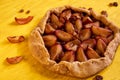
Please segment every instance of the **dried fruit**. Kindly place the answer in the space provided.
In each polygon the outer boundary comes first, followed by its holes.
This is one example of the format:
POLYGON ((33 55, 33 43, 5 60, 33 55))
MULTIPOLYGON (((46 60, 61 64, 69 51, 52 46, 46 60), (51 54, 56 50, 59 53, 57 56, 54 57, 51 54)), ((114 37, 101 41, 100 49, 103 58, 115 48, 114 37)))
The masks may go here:
POLYGON ((50 16, 51 20, 51 22, 57 25, 59 28, 63 25, 62 22, 60 22, 58 18, 55 14, 51 14, 51 18, 50 16))
POLYGON ((71 33, 69 34, 74 34, 75 31, 74 28, 73 24, 71 22, 67 21, 65 25, 65 28, 66 32, 71 33))
POLYGON ((114 37, 114 35, 111 35, 107 37, 109 43, 114 37))
POLYGON ((95 80, 103 80, 103 77, 101 75, 97 75, 92 79, 95 80))
POLYGON ((58 38, 63 41, 69 41, 73 38, 72 35, 64 31, 60 30, 56 30, 55 33, 58 38))
POLYGON ((33 16, 29 16, 26 18, 19 18, 15 17, 15 21, 19 24, 20 24, 20 25, 29 23, 33 18, 33 16))
POLYGON ((73 16, 77 19, 81 19, 80 13, 73 13, 73 15, 71 16, 73 16))
POLYGON ((45 27, 45 33, 48 34, 53 33, 55 30, 51 25, 47 23, 45 27))
POLYGON ((105 43, 102 39, 98 39, 97 44, 97 49, 102 53, 104 53, 106 49, 107 45, 105 43))
POLYGON ((29 14, 30 12, 30 10, 26 11, 26 14, 29 14))
POLYGON ((112 34, 112 31, 108 29, 103 28, 94 26, 92 26, 92 30, 93 34, 98 35, 105 37, 110 36, 108 35, 112 34))
POLYGON ((64 55, 61 60, 61 61, 65 61, 72 62, 75 60, 75 56, 73 51, 66 51, 64 55))
POLYGON ((100 58, 100 57, 96 51, 89 47, 87 49, 87 54, 86 54, 89 59, 93 59, 100 58))
POLYGON ((44 37, 43 35, 43 39, 46 46, 49 47, 55 44, 57 40, 56 36, 52 35, 45 35, 44 37))
POLYGON ((89 39, 91 36, 91 30, 89 29, 83 29, 82 31, 81 29, 79 36, 80 36, 80 40, 83 40, 81 41, 89 39))
POLYGON ((85 25, 84 24, 84 28, 91 28, 93 26, 99 27, 100 26, 100 22, 96 21, 98 22, 89 23, 85 25))
POLYGON ((98 39, 102 39, 107 45, 109 42, 108 38, 100 36, 96 36, 97 41, 98 39))
POLYGON ((109 3, 109 6, 112 7, 112 6, 117 7, 118 6, 118 2, 113 2, 109 3))
POLYGON ((95 51, 102 57, 104 57, 104 55, 105 54, 101 53, 101 50, 100 52, 96 47, 95 51))
POLYGON ((94 39, 90 39, 83 41, 80 45, 85 51, 87 48, 88 47, 94 48, 94 47, 96 44, 96 40, 94 39))
POLYGON ((60 15, 60 18, 62 18, 66 20, 70 20, 69 19, 71 16, 71 10, 67 10, 63 11, 60 15))
POLYGON ((80 31, 82 28, 82 21, 79 19, 78 18, 75 22, 75 28, 77 32, 81 32, 80 31))
POLYGON ((54 29, 58 29, 59 28, 56 24, 52 23, 51 24, 49 23, 54 29))
POLYGON ((74 20, 81 19, 80 13, 74 13, 72 14, 70 19, 73 21, 74 20))
POLYGON ((113 2, 113 6, 117 7, 118 5, 118 3, 117 2, 113 2))
POLYGON ((93 22, 91 18, 87 16, 83 17, 83 20, 82 20, 84 24, 92 23, 93 22))
POLYGON ((62 52, 62 46, 60 44, 57 44, 53 45, 50 49, 49 54, 50 52, 50 58, 51 60, 55 60, 55 61, 59 60, 60 55, 62 52))
POLYGON ((24 9, 20 9, 19 12, 20 13, 24 12, 24 9))
POLYGON ((76 51, 78 46, 80 43, 81 42, 77 39, 66 43, 64 46, 66 50, 69 50, 76 51))
POLYGON ((16 64, 22 61, 23 57, 21 56, 15 56, 17 57, 6 58, 6 61, 10 64, 16 64))
POLYGON ((9 42, 14 43, 19 43, 24 41, 25 40, 24 36, 8 36, 7 38, 9 42))
POLYGON ((103 11, 105 10, 101 11, 101 14, 107 17, 108 17, 107 11, 103 11))
POLYGON ((87 61, 87 58, 82 47, 79 47, 77 51, 76 57, 78 61, 82 62, 83 61, 87 61))

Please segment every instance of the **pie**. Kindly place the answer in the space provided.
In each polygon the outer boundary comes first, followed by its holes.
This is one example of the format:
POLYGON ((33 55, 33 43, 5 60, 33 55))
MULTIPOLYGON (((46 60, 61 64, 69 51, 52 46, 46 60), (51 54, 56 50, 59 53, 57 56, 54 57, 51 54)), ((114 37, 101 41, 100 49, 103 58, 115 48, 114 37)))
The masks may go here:
POLYGON ((89 77, 99 72, 105 68, 110 65, 113 60, 115 54, 118 46, 120 42, 120 35, 119 28, 106 18, 106 16, 97 14, 90 8, 91 9, 81 8, 77 8, 69 6, 63 6, 65 7, 60 7, 49 10, 46 14, 42 19, 38 25, 31 33, 29 39, 29 47, 32 54, 35 58, 37 60, 46 68, 49 70, 60 74, 72 76, 74 77, 85 78, 89 77))

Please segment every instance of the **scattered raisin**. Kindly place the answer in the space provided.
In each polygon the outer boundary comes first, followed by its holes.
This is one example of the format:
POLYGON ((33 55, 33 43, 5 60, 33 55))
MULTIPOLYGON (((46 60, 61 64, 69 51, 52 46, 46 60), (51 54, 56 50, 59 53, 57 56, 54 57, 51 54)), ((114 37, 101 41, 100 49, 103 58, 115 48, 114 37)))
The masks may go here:
POLYGON ((25 11, 22 9, 18 11, 20 12, 18 13, 21 13, 25 11))
POLYGON ((103 10, 102 12, 101 10, 101 14, 106 16, 107 18, 108 16, 107 11, 103 10))
POLYGON ((117 7, 118 5, 118 3, 117 2, 113 2, 113 6, 117 7))
POLYGON ((113 5, 113 3, 109 3, 109 6, 112 7, 113 5))
POLYGON ((92 10, 91 6, 89 9, 88 7, 88 10, 92 10))
POLYGON ((29 10, 25 13, 28 14, 30 13, 30 10, 29 10))
POLYGON ((116 2, 112 2, 108 4, 110 5, 108 6, 113 7, 111 6, 117 7, 118 5, 118 3, 116 2))
POLYGON ((101 75, 97 75, 92 79, 95 80, 103 80, 103 77, 101 75))

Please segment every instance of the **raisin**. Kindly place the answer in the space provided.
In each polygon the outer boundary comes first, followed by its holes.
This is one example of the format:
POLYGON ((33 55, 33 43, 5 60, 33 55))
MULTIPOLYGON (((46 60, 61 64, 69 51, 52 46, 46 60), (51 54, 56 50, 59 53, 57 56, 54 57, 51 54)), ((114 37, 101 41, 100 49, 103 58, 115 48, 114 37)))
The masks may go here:
POLYGON ((113 2, 113 6, 117 7, 118 5, 118 3, 117 2, 113 2))
POLYGON ((92 79, 95 80, 103 80, 103 77, 101 75, 97 75, 92 79))
POLYGON ((20 13, 24 12, 24 9, 20 9, 22 10, 19 10, 19 14, 20 13))
POLYGON ((107 11, 103 11, 105 10, 101 11, 101 14, 106 16, 107 18, 108 16, 107 11))
POLYGON ((30 10, 29 10, 25 13, 28 14, 30 13, 30 10))
POLYGON ((110 5, 108 6, 113 7, 111 6, 117 7, 118 5, 118 3, 117 2, 113 2, 108 4, 110 5))

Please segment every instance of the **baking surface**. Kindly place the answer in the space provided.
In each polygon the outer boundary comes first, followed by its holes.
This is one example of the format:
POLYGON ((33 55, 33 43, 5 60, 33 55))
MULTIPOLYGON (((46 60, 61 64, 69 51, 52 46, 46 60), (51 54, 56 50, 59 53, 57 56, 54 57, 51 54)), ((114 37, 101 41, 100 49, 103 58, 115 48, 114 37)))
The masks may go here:
MULTIPOLYGON (((53 73, 43 68, 31 55, 28 48, 28 38, 31 31, 36 27, 40 20, 47 10, 52 8, 61 6, 66 5, 71 5, 77 7, 84 7, 88 8, 91 7, 99 14, 102 10, 106 10, 108 13, 108 18, 113 22, 120 28, 120 0, 44 0, 46 1, 42 0, 0 0, 0 43, 0 80, 81 80, 78 78, 74 78, 66 76, 53 73), (30 23, 22 25, 19 25, 15 23, 15 17, 26 17, 29 16, 34 16, 33 20, 30 23), (25 36, 25 41, 20 43, 15 43, 15 44, 8 42, 7 37, 10 36, 18 36, 21 35, 25 36), (6 62, 5 59, 8 57, 13 57, 16 56, 23 56, 24 58, 20 63, 11 65, 6 62), (117 1, 119 5, 118 7, 110 7, 107 5, 111 2, 115 2, 113 1, 117 1), (24 12, 20 13, 18 11, 22 9, 24 9, 24 12), (26 14, 26 10, 27 11, 30 10, 30 14, 26 14)), ((98 74, 102 75, 104 79, 105 80, 120 80, 120 76, 119 78, 120 72, 120 66, 120 45, 117 50, 112 64, 108 67, 99 73, 98 74)), ((94 76, 87 79, 85 80, 92 80, 94 76)))

